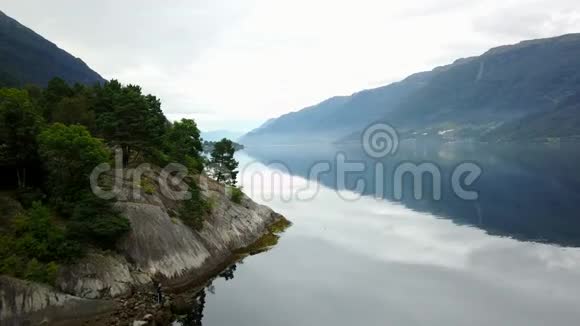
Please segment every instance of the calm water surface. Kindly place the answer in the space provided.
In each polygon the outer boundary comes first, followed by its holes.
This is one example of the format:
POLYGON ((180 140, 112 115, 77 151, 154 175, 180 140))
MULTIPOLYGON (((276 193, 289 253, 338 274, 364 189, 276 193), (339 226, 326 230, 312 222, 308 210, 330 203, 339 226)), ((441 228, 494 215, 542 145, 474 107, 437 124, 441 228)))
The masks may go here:
POLYGON ((376 162, 356 148, 304 147, 254 148, 240 153, 241 183, 252 197, 288 217, 295 224, 284 233, 279 244, 268 252, 247 258, 212 283, 205 292, 204 307, 182 324, 215 326, 232 325, 513 325, 577 325, 580 317, 580 178, 577 166, 579 156, 575 146, 491 148, 463 145, 414 146, 400 150, 397 156, 380 160, 384 165, 386 179, 398 162, 432 162, 440 168, 443 180, 442 199, 437 201, 428 195, 419 200, 413 199, 409 181, 405 183, 405 196, 400 202, 392 199, 392 186, 380 191, 372 171, 348 175, 345 186, 336 181, 334 158, 338 150, 350 160, 358 160, 372 167, 376 162), (475 162, 483 168, 483 174, 469 189, 480 191, 477 201, 461 201, 450 189, 449 176, 453 168, 463 161, 475 162), (320 161, 331 161, 331 172, 309 181, 309 167, 320 161), (295 193, 310 184, 307 194, 316 193, 312 200, 298 200, 295 193), (364 180, 366 187, 352 191, 357 180, 364 180))

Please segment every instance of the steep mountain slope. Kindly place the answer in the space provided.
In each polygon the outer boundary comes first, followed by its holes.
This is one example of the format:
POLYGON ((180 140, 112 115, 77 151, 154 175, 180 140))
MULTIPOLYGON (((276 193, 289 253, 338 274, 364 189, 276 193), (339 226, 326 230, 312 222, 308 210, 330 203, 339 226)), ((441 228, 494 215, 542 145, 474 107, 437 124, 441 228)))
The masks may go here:
POLYGON ((523 42, 513 46, 506 46, 490 50, 481 56, 462 61, 451 66, 446 70, 434 76, 430 83, 407 99, 391 114, 385 115, 382 120, 389 122, 403 131, 410 129, 422 131, 427 128, 440 130, 454 126, 458 130, 470 125, 479 126, 499 124, 526 116, 552 110, 580 89, 580 33, 556 38, 523 42))
POLYGON ((432 71, 413 75, 402 81, 379 88, 361 91, 350 96, 341 96, 331 98, 313 106, 305 108, 299 111, 286 114, 276 119, 270 120, 262 126, 243 136, 240 140, 243 144, 258 142, 265 139, 269 142, 282 143, 309 143, 313 141, 333 141, 338 137, 342 136, 355 129, 363 127, 371 121, 379 119, 391 108, 397 107, 405 97, 425 85, 433 75, 432 71))
POLYGON ((214 130, 210 131, 203 131, 201 132, 201 136, 204 141, 218 141, 224 138, 225 138, 229 139, 233 141, 237 141, 239 137, 243 136, 243 132, 240 132, 228 130, 214 130))
POLYGON ((492 132, 482 137, 483 140, 494 142, 511 141, 553 141, 557 139, 566 140, 580 139, 580 91, 574 95, 569 97, 555 108, 551 110, 530 115, 518 120, 507 123, 499 127, 492 132))
POLYGON ((76 83, 90 84, 105 81, 100 75, 92 70, 81 60, 71 55, 0 11, 0 86, 18 86, 29 83, 41 86, 45 86, 49 80, 55 77, 59 77, 70 83, 76 83))
MULTIPOLYGON (((340 141, 356 141, 366 126, 376 121, 384 121, 395 127, 403 137, 428 136, 451 139, 466 138, 509 139, 509 137, 492 136, 497 131, 505 135, 515 122, 530 116, 541 116, 559 108, 580 89, 580 34, 570 34, 554 38, 526 41, 517 44, 495 48, 480 56, 458 60, 450 65, 437 68, 430 72, 413 75, 401 82, 355 94, 345 98, 343 104, 331 106, 321 104, 274 120, 268 126, 252 132, 242 138, 242 142, 250 143, 263 141, 276 142, 279 134, 284 131, 285 143, 300 143, 306 134, 322 140, 318 135, 330 135, 323 140, 340 141)), ((547 114, 545 119, 535 120, 536 137, 542 137, 544 131, 537 125, 549 120, 547 114)), ((580 133, 580 129, 570 125, 567 135, 580 133)), ((566 114, 576 115, 577 111, 570 108, 565 110, 566 114)))

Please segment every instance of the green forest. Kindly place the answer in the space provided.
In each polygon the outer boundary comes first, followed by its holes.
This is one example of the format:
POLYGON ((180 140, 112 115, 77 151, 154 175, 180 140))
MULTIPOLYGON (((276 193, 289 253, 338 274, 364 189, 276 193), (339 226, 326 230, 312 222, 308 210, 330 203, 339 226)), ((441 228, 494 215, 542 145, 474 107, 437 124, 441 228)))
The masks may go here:
MULTIPOLYGON (((233 167, 233 148, 219 146, 222 153, 212 153, 213 162, 204 157, 200 132, 194 120, 186 119, 171 123, 163 114, 160 100, 152 95, 144 94, 139 86, 122 84, 115 80, 89 86, 78 84, 70 85, 60 78, 50 80, 46 88, 27 86, 20 88, 0 88, 0 174, 3 180, 0 199, 0 207, 3 213, 0 217, 0 273, 49 284, 54 282, 60 265, 72 263, 82 257, 88 249, 113 250, 118 239, 131 229, 129 221, 113 208, 115 199, 108 200, 100 199, 91 192, 89 176, 94 168, 101 163, 113 163, 114 150, 122 151, 122 168, 129 168, 145 162, 161 167, 171 163, 179 163, 186 166, 190 174, 200 174, 208 164, 233 167), (18 201, 23 210, 15 210, 6 198, 18 201)), ((208 213, 208 204, 203 200, 198 187, 190 180, 191 198, 183 203, 179 216, 185 223, 199 230, 202 226, 203 217, 208 213)), ((234 184, 231 180, 219 180, 225 183, 234 184)))

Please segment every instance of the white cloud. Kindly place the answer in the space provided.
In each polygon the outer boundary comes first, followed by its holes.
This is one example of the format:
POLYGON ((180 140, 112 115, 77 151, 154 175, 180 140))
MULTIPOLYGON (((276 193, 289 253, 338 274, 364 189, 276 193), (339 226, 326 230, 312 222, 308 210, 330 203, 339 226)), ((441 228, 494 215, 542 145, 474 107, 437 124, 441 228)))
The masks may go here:
POLYGON ((144 89, 162 98, 165 112, 172 118, 194 117, 203 129, 248 129, 269 118, 310 105, 335 95, 343 95, 400 79, 411 73, 448 63, 459 57, 477 55, 491 47, 530 38, 551 36, 580 30, 579 7, 575 1, 565 0, 544 1, 506 0, 487 0, 472 2, 454 0, 413 2, 398 0, 392 1, 362 0, 354 1, 306 0, 284 1, 280 0, 156 1, 83 1, 82 6, 72 0, 56 0, 48 2, 0 0, 4 11, 75 55, 82 58, 104 76, 142 85, 144 89))

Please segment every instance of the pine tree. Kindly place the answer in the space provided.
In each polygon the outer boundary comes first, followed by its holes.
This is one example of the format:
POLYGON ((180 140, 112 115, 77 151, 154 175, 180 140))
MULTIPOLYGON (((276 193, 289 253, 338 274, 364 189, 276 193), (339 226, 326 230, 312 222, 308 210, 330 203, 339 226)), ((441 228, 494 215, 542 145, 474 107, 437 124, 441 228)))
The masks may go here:
POLYGON ((211 161, 210 161, 214 176, 218 182, 223 182, 228 185, 235 185, 238 171, 236 171, 239 164, 234 157, 235 150, 233 142, 225 138, 215 143, 213 150, 211 153, 211 161))

